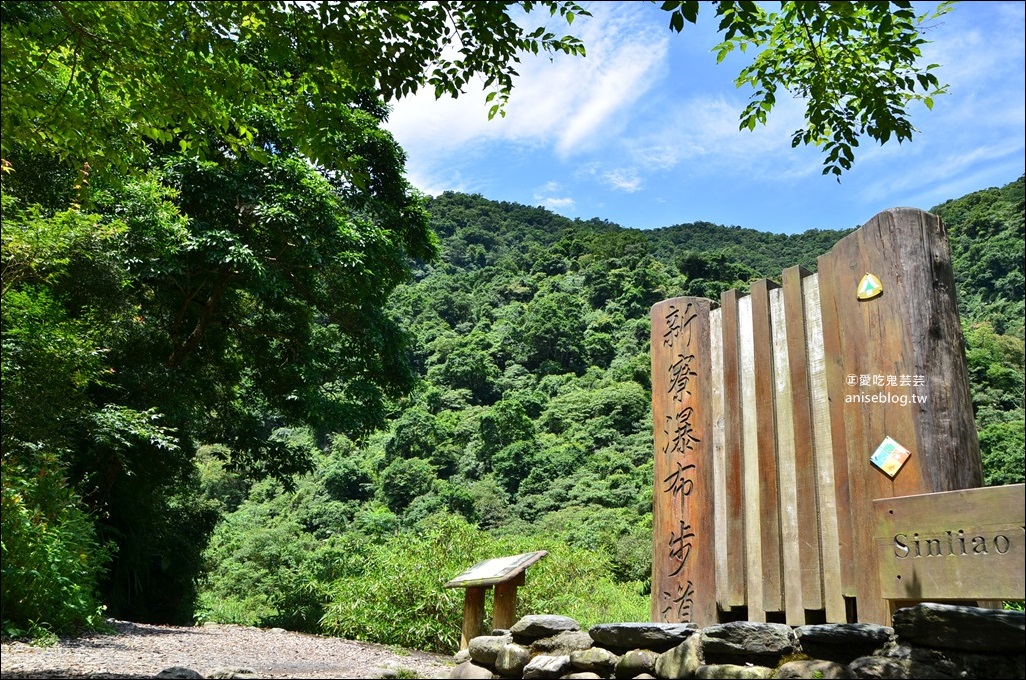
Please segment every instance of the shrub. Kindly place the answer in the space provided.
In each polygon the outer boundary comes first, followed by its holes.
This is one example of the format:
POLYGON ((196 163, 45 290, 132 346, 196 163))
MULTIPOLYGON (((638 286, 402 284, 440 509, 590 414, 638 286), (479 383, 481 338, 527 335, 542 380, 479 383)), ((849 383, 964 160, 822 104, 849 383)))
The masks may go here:
POLYGON ((97 584, 111 555, 97 540, 92 520, 80 506, 80 499, 72 490, 55 458, 49 455, 27 456, 34 462, 24 465, 6 451, 2 464, 2 621, 4 636, 59 634, 102 627, 103 611, 97 597, 97 584))
POLYGON ((420 522, 421 532, 397 534, 385 543, 369 547, 360 572, 344 574, 328 586, 329 603, 322 621, 322 632, 343 637, 452 654, 458 646, 462 618, 463 590, 442 588, 445 582, 481 560, 543 549, 549 550, 549 556, 530 568, 526 586, 518 591, 517 615, 549 613, 573 616, 585 627, 608 620, 648 620, 650 599, 642 594, 642 583, 614 583, 607 557, 595 551, 568 546, 539 535, 493 536, 471 525, 462 518, 444 512, 420 522))

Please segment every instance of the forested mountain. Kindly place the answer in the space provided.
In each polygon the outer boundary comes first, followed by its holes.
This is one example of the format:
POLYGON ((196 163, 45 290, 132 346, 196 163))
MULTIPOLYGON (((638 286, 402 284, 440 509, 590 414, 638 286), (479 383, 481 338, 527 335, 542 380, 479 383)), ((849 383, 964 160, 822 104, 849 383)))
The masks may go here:
MULTIPOLYGON (((439 650, 451 649, 458 638, 461 593, 440 590, 440 583, 480 559, 544 548, 551 555, 531 570, 531 587, 521 590, 524 611, 560 611, 587 623, 647 618, 651 544, 652 435, 648 312, 654 302, 677 295, 717 295, 798 263, 814 270, 816 259, 847 232, 820 229, 789 236, 699 222, 640 232, 600 220, 571 220, 538 208, 448 192, 425 202, 437 243, 408 254, 412 278, 396 286, 371 337, 407 353, 394 369, 413 369, 412 390, 354 395, 338 424, 330 413, 303 428, 279 419, 293 399, 286 390, 248 402, 228 401, 239 413, 272 425, 267 442, 284 456, 281 470, 238 463, 231 444, 207 430, 193 462, 169 455, 170 471, 154 469, 170 487, 158 509, 161 540, 144 543, 148 554, 104 572, 104 548, 96 543, 88 576, 102 579, 111 614, 161 620, 216 620, 314 631, 439 650), (131 602, 111 578, 137 579, 148 591, 131 602)), ((949 228, 987 484, 1023 481, 1024 191, 1022 178, 1004 187, 981 191, 936 207, 949 228)), ((5 268, 5 396, 12 348, 26 347, 51 301, 35 299, 19 308, 5 268)), ((137 419, 108 426, 127 451, 140 439, 159 450, 164 432, 156 420, 137 419)), ((192 178, 188 186, 215 192, 214 179, 206 168, 169 165, 166 171, 192 178)), ((137 214, 152 218, 160 194, 110 195, 111 204, 146 204, 137 214)), ((296 381, 272 373, 274 344, 252 348, 263 372, 285 387, 296 381)), ((332 356, 359 361, 341 343, 297 369, 315 375, 332 356)), ((8 565, 9 507, 18 510, 4 480, 5 598, 8 565)), ((98 276, 107 271, 99 253, 76 264, 79 271, 98 276)), ((284 305, 263 310, 268 324, 304 311, 284 305)), ((154 233, 173 233, 175 225, 156 222, 154 233)), ((387 375, 390 367, 372 364, 373 375, 387 375)), ((139 493, 157 486, 145 476, 139 493)), ((203 373, 189 389, 203 390, 203 373)), ((316 394, 298 396, 316 406, 316 394)), ((80 531, 93 519, 82 513, 80 531)), ((266 188, 269 210, 275 186, 266 188)), ((410 380, 402 373, 387 384, 410 380)), ((302 172, 287 164, 280 172, 302 172)))
MULTIPOLYGON (((645 618, 650 565, 652 445, 648 308, 656 301, 681 294, 713 295, 799 263, 808 267, 847 232, 813 231, 788 237, 698 222, 650 231, 629 230, 601 220, 570 220, 540 208, 491 201, 482 197, 447 192, 427 203, 442 249, 438 261, 414 263, 415 281, 397 288, 388 310, 412 336, 412 361, 421 379, 413 394, 395 403, 388 427, 358 441, 339 435, 318 441, 312 433, 288 432, 319 451, 316 472, 299 480, 296 493, 263 482, 244 495, 222 493, 223 474, 204 467, 204 492, 221 502, 232 498, 206 552, 208 570, 200 597, 200 617, 305 627, 331 632, 443 648, 454 641, 459 600, 438 612, 438 582, 406 586, 399 573, 436 569, 453 576, 478 558, 544 548, 553 552, 553 570, 585 563, 595 570, 564 581, 565 599, 556 604, 555 572, 539 564, 529 605, 574 612, 585 620, 609 618, 613 612, 645 618), (428 601, 433 615, 450 618, 448 631, 402 609, 420 610, 428 601), (320 597, 299 594, 297 583, 327 584, 320 597), (384 611, 396 621, 392 626, 376 623, 384 611)), ((1023 180, 981 192, 938 206, 950 230, 988 484, 1023 481, 1023 180)))

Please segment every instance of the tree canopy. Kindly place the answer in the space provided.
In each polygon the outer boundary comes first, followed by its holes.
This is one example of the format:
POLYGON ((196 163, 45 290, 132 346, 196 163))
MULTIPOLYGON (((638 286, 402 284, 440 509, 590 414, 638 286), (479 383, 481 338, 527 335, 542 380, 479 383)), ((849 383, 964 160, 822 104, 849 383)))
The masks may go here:
MULTIPOLYGON (((405 178, 405 156, 384 126, 390 101, 428 87, 438 96, 459 95, 481 83, 489 116, 502 115, 514 85, 518 61, 528 54, 584 56, 584 44, 547 24, 570 25, 588 11, 573 2, 102 2, 0 2, 2 165, 2 360, 3 624, 5 634, 44 624, 57 631, 101 622, 98 591, 115 615, 165 621, 190 619, 206 541, 223 513, 247 512, 298 484, 296 474, 313 470, 329 501, 288 522, 288 535, 351 525, 374 540, 438 510, 458 512, 496 526, 511 518, 506 493, 523 500, 523 521, 572 519, 599 497, 613 529, 602 534, 603 545, 622 552, 616 569, 628 574, 645 521, 629 514, 644 506, 645 381, 643 314, 647 306, 683 281, 703 291, 749 271, 729 264, 741 249, 674 261, 651 253, 647 238, 601 223, 564 231, 550 215, 531 214, 537 228, 560 234, 509 246, 490 222, 439 219, 432 232, 426 201, 405 178), (438 386, 406 402, 423 370, 438 386), (445 258, 424 288, 407 286, 433 268, 441 252, 445 258), (584 465, 587 483, 576 484, 571 473, 584 465), (391 433, 380 429, 406 409, 391 433), (575 427, 582 416, 595 431, 575 427)), ((906 3, 782 3, 781 12, 765 13, 751 2, 716 4, 725 41, 719 50, 762 50, 740 79, 760 87, 742 124, 763 123, 779 88, 808 99, 810 128, 795 141, 826 145, 828 164, 847 169, 859 135, 909 137, 904 105, 940 91, 935 78, 915 63, 922 40, 906 3), (845 66, 835 75, 821 65, 833 61, 845 66)), ((665 3, 674 31, 696 18, 699 2, 665 3)), ((472 214, 476 201, 450 197, 431 205, 472 214)), ((290 548, 280 564, 304 558, 290 548)))
MULTIPOLYGON (((282 124, 303 155, 359 184, 369 179, 357 156, 338 152, 360 137, 349 104, 367 90, 386 101, 430 87, 437 96, 458 96, 472 84, 484 84, 490 116, 504 115, 522 54, 543 53, 584 56, 586 46, 573 35, 560 35, 523 13, 546 12, 570 24, 588 11, 574 2, 296 2, 280 0, 271 2, 2 2, 3 155, 6 159, 14 145, 97 166, 112 164, 123 170, 144 155, 149 142, 176 143, 183 152, 206 154, 214 137, 234 151, 265 157, 267 150, 256 143, 261 129, 249 114, 255 108, 273 107, 282 113, 282 124)), ((714 49, 719 62, 734 50, 754 54, 735 80, 755 90, 739 124, 745 130, 763 123, 783 93, 805 100, 806 126, 792 133, 792 144, 820 145, 825 153, 824 172, 839 176, 851 166, 861 136, 880 142, 911 139, 914 131, 907 107, 917 101, 932 109, 934 97, 946 91, 933 72, 937 64, 920 65, 924 24, 950 10, 944 2, 931 14, 917 15, 908 0, 892 2, 781 2, 777 12, 750 1, 714 2, 722 42, 714 49)), ((697 21, 702 3, 696 0, 662 1, 673 32, 697 21)))
MULTIPOLYGON (((781 93, 802 98, 805 104, 805 127, 792 132, 792 146, 820 145, 826 154, 823 173, 839 176, 853 166, 854 150, 863 134, 883 144, 893 137, 899 141, 910 140, 915 130, 907 110, 910 103, 920 102, 932 110, 934 97, 947 91, 933 72, 938 64, 919 65, 925 39, 921 27, 951 10, 952 3, 941 3, 934 12, 918 15, 908 0, 892 2, 780 2, 779 11, 768 11, 753 1, 713 2, 723 40, 714 50, 720 62, 735 50, 755 52, 752 63, 741 70, 735 82, 738 87, 749 85, 755 90, 739 121, 741 129, 754 129, 765 122, 781 93)), ((702 3, 697 0, 667 0, 661 7, 671 13, 670 28, 680 33, 687 22, 696 23, 702 3)))
POLYGON ((579 40, 540 29, 524 30, 512 17, 513 6, 528 12, 541 8, 570 20, 583 11, 573 2, 474 3, 466 2, 145 2, 6 2, 2 3, 3 154, 6 159, 14 147, 59 155, 76 165, 112 163, 122 171, 146 156, 149 143, 176 144, 183 153, 206 154, 215 143, 264 159, 269 151, 259 143, 262 130, 252 111, 272 108, 279 113, 280 129, 311 162, 340 173, 359 186, 373 180, 352 149, 364 133, 352 105, 362 98, 390 100, 430 86, 437 96, 460 94, 471 80, 480 76, 497 113, 509 96, 519 55, 526 52, 585 53, 579 40))

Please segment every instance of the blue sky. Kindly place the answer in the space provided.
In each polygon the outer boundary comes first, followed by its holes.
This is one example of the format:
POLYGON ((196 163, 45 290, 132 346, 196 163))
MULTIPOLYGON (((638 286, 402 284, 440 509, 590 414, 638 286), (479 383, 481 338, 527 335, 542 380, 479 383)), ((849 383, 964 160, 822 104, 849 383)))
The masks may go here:
POLYGON ((942 64, 936 73, 950 93, 937 98, 932 112, 918 102, 909 109, 918 132, 910 142, 875 145, 867 138, 856 151, 855 165, 839 182, 822 174, 822 152, 815 148, 790 148, 790 133, 802 126, 802 102, 781 97, 766 126, 739 132, 737 120, 751 93, 732 84, 743 63, 740 53, 717 65, 711 49, 717 42, 713 7, 703 5, 698 24, 677 35, 668 29, 669 14, 648 2, 585 2, 594 16, 578 18, 569 31, 585 40, 588 57, 524 58, 505 119, 488 120, 484 94, 474 89, 455 101, 423 93, 396 103, 388 126, 408 155, 408 177, 417 188, 432 195, 448 190, 480 194, 487 198, 545 207, 568 217, 603 218, 627 227, 645 229, 701 220, 787 234, 813 228, 845 228, 860 225, 882 210, 902 206, 928 209, 948 199, 1015 180, 1024 172, 1026 46, 1026 2, 963 2, 930 26, 923 62, 942 64))

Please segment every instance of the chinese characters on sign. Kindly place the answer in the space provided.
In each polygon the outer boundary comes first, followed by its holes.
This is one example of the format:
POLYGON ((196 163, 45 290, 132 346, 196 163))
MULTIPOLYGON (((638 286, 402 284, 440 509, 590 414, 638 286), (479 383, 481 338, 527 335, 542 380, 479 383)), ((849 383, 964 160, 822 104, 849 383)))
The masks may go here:
POLYGON ((689 502, 695 489, 695 444, 701 442, 696 427, 692 391, 698 374, 694 369, 696 359, 692 345, 694 334, 692 324, 697 316, 691 302, 682 306, 670 305, 665 316, 666 330, 663 336, 663 346, 671 352, 667 393, 672 399, 670 412, 665 415, 665 443, 662 448, 665 464, 662 469, 671 471, 662 481, 662 493, 670 496, 666 505, 679 511, 676 530, 671 532, 665 547, 673 585, 660 591, 660 613, 664 621, 691 622, 695 591, 694 583, 687 569, 697 538, 691 519, 693 510, 689 502))
POLYGON ((846 385, 850 387, 921 387, 926 385, 926 377, 922 375, 884 375, 850 374, 846 376, 846 385))

